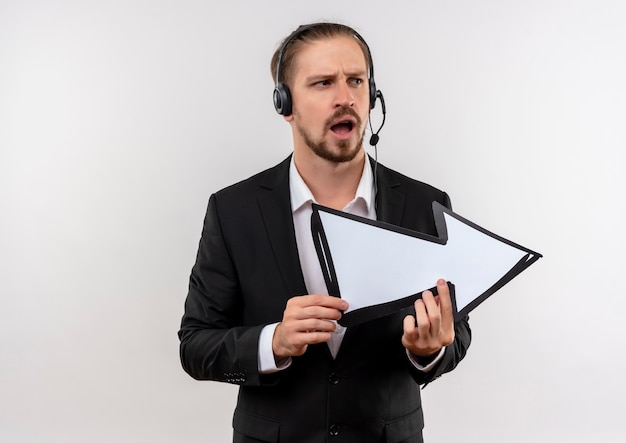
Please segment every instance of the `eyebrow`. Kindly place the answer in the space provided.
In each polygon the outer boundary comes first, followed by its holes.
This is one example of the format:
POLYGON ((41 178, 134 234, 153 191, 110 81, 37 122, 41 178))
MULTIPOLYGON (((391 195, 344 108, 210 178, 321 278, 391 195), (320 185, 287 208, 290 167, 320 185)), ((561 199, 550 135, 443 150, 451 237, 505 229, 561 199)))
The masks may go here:
MULTIPOLYGON (((315 74, 305 77, 306 83, 323 80, 325 79, 334 78, 338 76, 336 72, 334 73, 325 73, 315 74)), ((349 78, 362 77, 367 78, 368 74, 366 70, 356 70, 358 71, 347 72, 346 75, 349 78)))

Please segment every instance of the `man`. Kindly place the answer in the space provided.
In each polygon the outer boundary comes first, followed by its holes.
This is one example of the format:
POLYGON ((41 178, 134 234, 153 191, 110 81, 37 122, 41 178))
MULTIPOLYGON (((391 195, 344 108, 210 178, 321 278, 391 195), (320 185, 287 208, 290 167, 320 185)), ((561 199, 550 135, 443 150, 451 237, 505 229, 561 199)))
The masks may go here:
POLYGON ((438 297, 427 291, 411 313, 407 310, 346 329, 336 324, 348 302, 328 295, 314 249, 310 228, 311 202, 435 235, 436 231, 431 207, 433 200, 449 206, 448 195, 430 186, 410 179, 369 160, 362 143, 369 112, 376 99, 370 50, 357 32, 343 25, 319 23, 301 27, 286 39, 274 55, 271 66, 276 83, 275 106, 293 130, 294 154, 278 165, 211 196, 179 334, 183 367, 192 377, 240 384, 240 391, 233 420, 234 442, 285 442, 289 443, 346 442, 422 442, 423 419, 419 387, 453 369, 465 354, 471 340, 467 321, 454 323, 448 288, 444 280, 437 281, 438 297))

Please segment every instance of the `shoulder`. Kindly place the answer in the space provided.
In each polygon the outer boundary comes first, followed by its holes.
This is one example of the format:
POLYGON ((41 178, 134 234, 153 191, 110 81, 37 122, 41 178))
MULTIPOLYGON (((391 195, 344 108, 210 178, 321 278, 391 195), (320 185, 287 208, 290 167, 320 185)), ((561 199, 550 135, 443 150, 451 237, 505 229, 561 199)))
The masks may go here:
POLYGON ((212 193, 209 198, 204 221, 205 229, 209 226, 219 226, 223 233, 234 227, 249 226, 254 226, 262 212, 262 207, 270 205, 274 214, 278 211, 289 211, 289 171, 290 157, 277 165, 256 174, 246 179, 212 193))
POLYGON ((215 198, 228 200, 233 198, 240 199, 248 197, 255 194, 260 189, 271 189, 286 185, 288 186, 289 168, 291 155, 278 164, 270 168, 264 170, 246 179, 224 188, 214 193, 215 198))

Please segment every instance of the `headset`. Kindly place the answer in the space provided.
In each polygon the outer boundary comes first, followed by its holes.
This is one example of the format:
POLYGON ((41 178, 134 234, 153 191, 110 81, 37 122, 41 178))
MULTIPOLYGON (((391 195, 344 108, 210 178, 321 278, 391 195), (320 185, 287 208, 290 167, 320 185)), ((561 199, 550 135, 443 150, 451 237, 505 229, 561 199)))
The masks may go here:
MULTIPOLYGON (((314 23, 307 25, 301 25, 285 39, 281 47, 278 55, 276 72, 275 87, 273 94, 273 100, 275 108, 279 115, 287 116, 292 114, 292 98, 288 86, 282 82, 283 57, 289 44, 300 36, 313 28, 323 25, 331 25, 331 23, 314 23)), ((368 58, 369 71, 368 80, 370 109, 374 109, 377 98, 381 98, 381 103, 383 107, 383 116, 385 112, 384 101, 381 91, 377 90, 374 78, 374 68, 371 53, 369 47, 363 38, 355 31, 350 28, 354 36, 365 46, 368 58)))

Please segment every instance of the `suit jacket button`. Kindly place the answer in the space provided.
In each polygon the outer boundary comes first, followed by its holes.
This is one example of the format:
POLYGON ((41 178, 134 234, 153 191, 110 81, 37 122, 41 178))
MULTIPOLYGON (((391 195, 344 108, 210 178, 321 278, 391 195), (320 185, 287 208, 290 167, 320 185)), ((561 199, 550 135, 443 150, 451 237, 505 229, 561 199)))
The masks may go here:
POLYGON ((329 427, 329 435, 332 436, 338 436, 339 434, 339 426, 335 424, 334 424, 329 427))
POLYGON ((334 385, 338 384, 340 380, 339 374, 335 373, 337 372, 333 372, 329 374, 329 383, 330 383, 334 385))

